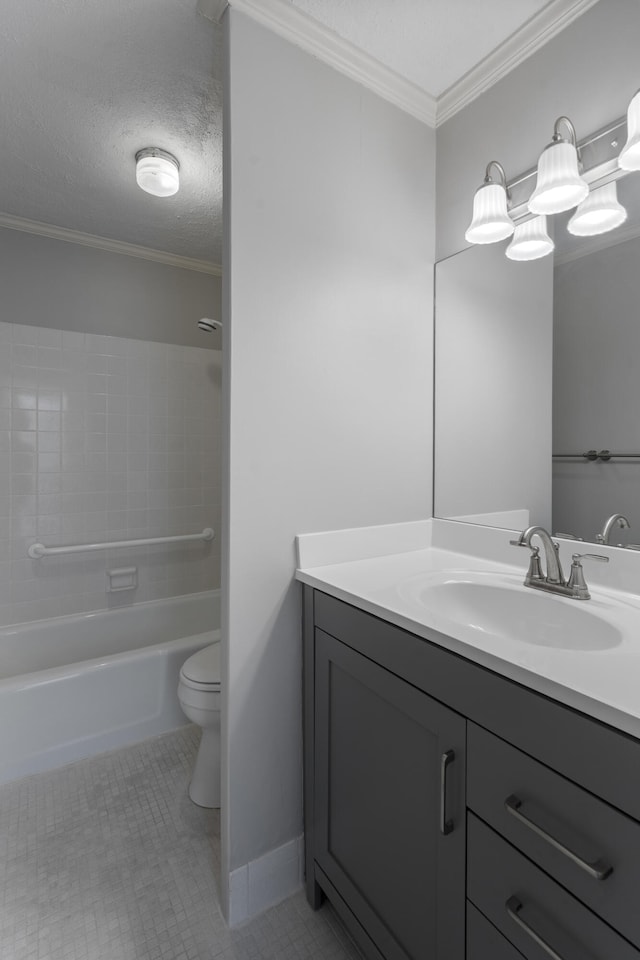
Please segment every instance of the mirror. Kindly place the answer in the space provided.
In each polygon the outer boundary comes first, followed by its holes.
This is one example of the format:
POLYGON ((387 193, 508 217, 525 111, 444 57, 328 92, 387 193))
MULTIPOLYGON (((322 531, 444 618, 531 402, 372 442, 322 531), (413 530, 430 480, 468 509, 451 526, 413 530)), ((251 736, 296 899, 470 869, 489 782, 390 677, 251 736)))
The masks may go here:
POLYGON ((519 264, 504 257, 505 243, 470 248, 436 265, 435 429, 434 516, 518 529, 538 522, 555 533, 596 542, 610 516, 621 513, 630 525, 616 521, 609 532, 609 544, 627 546, 640 542, 640 380, 637 374, 640 338, 640 177, 632 174, 617 181, 618 197, 629 214, 623 226, 600 236, 577 238, 565 229, 573 211, 552 218, 556 249, 551 257, 519 264))

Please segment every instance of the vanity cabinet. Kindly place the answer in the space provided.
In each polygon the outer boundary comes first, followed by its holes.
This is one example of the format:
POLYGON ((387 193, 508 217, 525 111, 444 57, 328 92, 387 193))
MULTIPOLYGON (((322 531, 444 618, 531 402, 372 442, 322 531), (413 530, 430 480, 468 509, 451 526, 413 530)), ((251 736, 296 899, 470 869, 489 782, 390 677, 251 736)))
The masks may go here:
POLYGON ((327 895, 367 957, 377 960, 576 960, 640 960, 640 741, 454 653, 310 587, 304 589, 305 768, 305 839, 307 899, 316 907, 327 895))
POLYGON ((465 722, 459 715, 319 629, 315 637, 315 777, 316 865, 389 960, 417 960, 426 956, 443 960, 462 960, 464 953, 465 826, 464 811, 465 722), (441 914, 449 918, 447 925, 439 922, 441 914))

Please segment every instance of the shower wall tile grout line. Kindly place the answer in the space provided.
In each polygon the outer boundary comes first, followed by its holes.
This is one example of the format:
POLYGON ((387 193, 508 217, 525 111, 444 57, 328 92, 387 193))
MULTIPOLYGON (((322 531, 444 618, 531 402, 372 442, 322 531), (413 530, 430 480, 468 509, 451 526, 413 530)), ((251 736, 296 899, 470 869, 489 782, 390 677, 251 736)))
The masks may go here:
POLYGON ((216 588, 219 584, 219 543, 131 549, 35 561, 28 558, 27 547, 36 541, 51 545, 172 535, 220 526, 220 352, 215 350, 42 328, 22 324, 0 323, 0 626, 106 608, 117 605, 216 588), (134 594, 107 594, 106 569, 125 565, 139 566, 138 588, 134 594))

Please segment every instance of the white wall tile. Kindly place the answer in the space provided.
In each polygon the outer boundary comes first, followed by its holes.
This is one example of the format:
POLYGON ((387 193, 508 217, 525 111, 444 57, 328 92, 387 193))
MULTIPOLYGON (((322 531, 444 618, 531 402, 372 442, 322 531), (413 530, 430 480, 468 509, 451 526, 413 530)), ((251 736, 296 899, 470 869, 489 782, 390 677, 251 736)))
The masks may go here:
POLYGON ((220 431, 219 371, 220 354, 203 349, 0 323, 0 612, 0 625, 109 607, 105 571, 115 561, 112 552, 31 561, 26 550, 35 539, 50 545, 190 533, 213 524, 218 537, 211 544, 115 551, 118 562, 138 565, 140 588, 123 602, 132 602, 219 586, 219 463, 215 452, 220 431))

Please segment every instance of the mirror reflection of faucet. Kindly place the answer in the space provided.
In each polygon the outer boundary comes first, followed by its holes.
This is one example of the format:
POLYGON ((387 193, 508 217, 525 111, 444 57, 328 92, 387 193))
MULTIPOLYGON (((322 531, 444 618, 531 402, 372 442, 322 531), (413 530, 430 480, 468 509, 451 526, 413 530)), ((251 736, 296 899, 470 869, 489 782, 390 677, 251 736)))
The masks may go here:
POLYGON ((630 524, 626 517, 618 513, 609 517, 605 523, 602 532, 596 535, 596 540, 598 543, 608 545, 611 533, 616 523, 620 529, 630 529, 630 524))
POLYGON ((550 534, 542 526, 531 526, 522 532, 517 540, 510 540, 511 545, 530 548, 531 553, 529 566, 524 582, 526 586, 581 600, 591 599, 585 580, 581 559, 591 559, 601 562, 609 562, 609 557, 593 554, 573 554, 569 578, 565 579, 559 557, 559 545, 553 541, 550 534), (540 539, 545 552, 546 576, 542 571, 539 547, 530 542, 535 535, 540 539))

